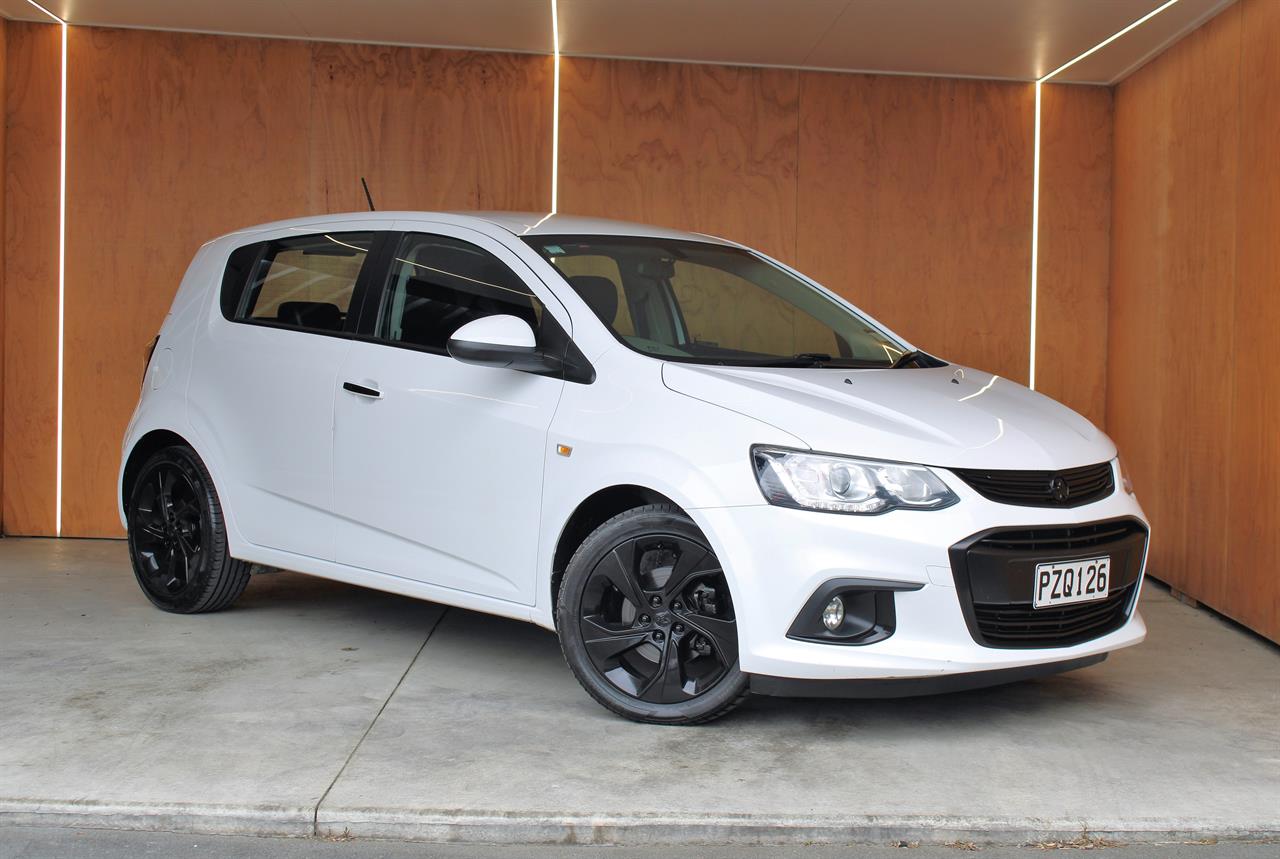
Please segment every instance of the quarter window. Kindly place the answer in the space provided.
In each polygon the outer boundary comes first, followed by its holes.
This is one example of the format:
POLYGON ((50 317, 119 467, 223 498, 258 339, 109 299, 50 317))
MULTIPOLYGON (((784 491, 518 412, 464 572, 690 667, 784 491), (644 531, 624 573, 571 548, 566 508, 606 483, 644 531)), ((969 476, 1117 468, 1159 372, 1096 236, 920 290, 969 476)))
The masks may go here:
POLYGON ((449 337, 465 323, 491 315, 508 314, 526 320, 537 333, 543 314, 541 304, 519 277, 489 252, 467 242, 441 236, 411 233, 402 238, 393 258, 380 316, 379 336, 384 340, 444 353, 449 337))
POLYGON ((307 330, 339 332, 345 329, 357 281, 372 244, 374 234, 370 232, 321 234, 278 240, 242 248, 233 253, 228 266, 228 282, 224 282, 223 309, 233 320, 257 322, 307 330), (233 302, 226 289, 237 281, 242 288, 233 302), (246 271, 248 276, 233 279, 233 270, 246 271))

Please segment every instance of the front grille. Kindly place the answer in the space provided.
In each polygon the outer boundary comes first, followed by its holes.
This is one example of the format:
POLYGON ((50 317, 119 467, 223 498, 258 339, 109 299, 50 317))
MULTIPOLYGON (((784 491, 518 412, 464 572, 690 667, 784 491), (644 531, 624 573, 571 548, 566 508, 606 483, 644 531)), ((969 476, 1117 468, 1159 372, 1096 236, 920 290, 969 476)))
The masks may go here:
POLYGON ((1103 546, 1136 534, 1145 534, 1146 530, 1137 521, 1120 519, 1075 526, 1061 526, 1021 529, 1005 529, 992 533, 979 542, 981 546, 997 549, 1054 553, 1090 549, 1103 546))
POLYGON ((977 492, 989 500, 1012 505, 1043 507, 1075 507, 1107 497, 1115 491, 1114 478, 1111 463, 1103 463, 1058 471, 955 469, 951 470, 977 492))
POLYGON ((989 645, 1000 647, 1068 646, 1095 638, 1119 628, 1127 620, 1133 584, 1112 593, 1104 600, 1050 609, 1033 609, 1030 604, 994 604, 974 603, 974 612, 978 628, 989 645))
POLYGON ((1072 525, 997 529, 975 535, 950 547, 953 574, 965 620, 976 643, 997 648, 1037 648, 1070 646, 1111 633, 1125 624, 1133 608, 1146 547, 1148 529, 1137 519, 1124 518, 1072 525), (1085 558, 1105 554, 1112 559, 1110 594, 1102 600, 1039 610, 1032 607, 1036 564, 1085 558))

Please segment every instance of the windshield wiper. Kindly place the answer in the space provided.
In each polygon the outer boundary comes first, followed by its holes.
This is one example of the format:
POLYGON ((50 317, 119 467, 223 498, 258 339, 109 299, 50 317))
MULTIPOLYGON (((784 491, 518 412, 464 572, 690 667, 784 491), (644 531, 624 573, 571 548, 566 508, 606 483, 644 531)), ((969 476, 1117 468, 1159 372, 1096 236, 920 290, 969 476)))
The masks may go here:
POLYGON ((892 363, 889 368, 894 369, 900 368, 912 362, 926 357, 925 354, 918 350, 911 350, 899 355, 892 363))
POLYGON ((778 361, 778 366, 815 367, 820 367, 831 362, 833 359, 831 355, 825 353, 809 352, 796 354, 786 359, 782 359, 778 361))
POLYGON ((867 361, 852 358, 834 357, 826 353, 806 352, 787 357, 773 357, 756 360, 746 359, 741 361, 727 359, 720 362, 728 366, 743 366, 767 368, 815 368, 832 367, 849 369, 862 368, 884 368, 885 364, 881 362, 867 361))

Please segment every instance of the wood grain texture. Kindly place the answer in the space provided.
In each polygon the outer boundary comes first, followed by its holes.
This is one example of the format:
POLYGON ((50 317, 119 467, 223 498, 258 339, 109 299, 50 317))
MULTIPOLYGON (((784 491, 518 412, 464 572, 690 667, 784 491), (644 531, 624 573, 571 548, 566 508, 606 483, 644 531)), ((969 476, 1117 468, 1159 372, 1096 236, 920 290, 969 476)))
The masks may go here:
POLYGON ((1194 598, 1280 641, 1276 618, 1277 492, 1276 376, 1265 357, 1275 341, 1278 293, 1275 142, 1277 132, 1274 88, 1280 85, 1275 55, 1278 32, 1270 0, 1247 0, 1224 11, 1123 82, 1117 89, 1107 412, 1108 426, 1154 526, 1149 571, 1194 598))
POLYGON ((729 237, 791 262, 796 258, 797 73, 785 70, 577 58, 564 58, 561 68, 560 212, 626 219, 729 237))
POLYGON ((6 103, 7 43, 6 19, 0 17, 0 535, 4 534, 4 488, 4 328, 4 286, 5 276, 4 253, 5 246, 4 231, 6 166, 4 149, 5 145, 6 103))
POLYGON ((308 213, 311 45, 301 42, 95 28, 71 28, 69 41, 67 242, 63 524, 66 535, 115 536, 122 534, 114 503, 121 438, 137 397, 147 344, 156 334, 189 261, 202 242, 238 227, 308 213))
POLYGON ((1029 364, 1029 283, 1034 95, 1029 85, 995 82, 806 72, 800 75, 800 138, 797 259, 799 267, 857 304, 924 350, 1025 383, 1029 364))
POLYGON ((145 347, 158 329, 188 262, 200 243, 236 227, 305 214, 366 208, 358 177, 367 176, 381 209, 483 208, 540 209, 550 204, 551 61, 544 57, 249 39, 127 30, 72 28, 70 42, 68 247, 67 286, 64 534, 79 536, 117 536, 122 533, 113 507, 120 439, 136 399, 145 347))
POLYGON ((4 224, 3 327, 3 526, 8 535, 53 536, 56 527, 57 301, 58 256, 60 28, 55 25, 10 21, 6 23, 4 224))
POLYGON ((551 191, 552 58, 541 56, 346 44, 316 44, 314 52, 314 80, 311 199, 313 212, 364 210, 367 204, 359 177, 366 176, 379 210, 491 209, 548 211, 551 191))
POLYGON ((1280 45, 1280 4, 1269 0, 1245 0, 1241 6, 1240 141, 1236 288, 1233 319, 1233 373, 1227 542, 1228 550, 1223 579, 1225 612, 1276 641, 1280 641, 1280 365, 1272 357, 1280 335, 1280 45))
POLYGON ((1037 334, 1037 390, 1080 412, 1100 427, 1105 424, 1112 162, 1113 97, 1110 88, 1053 84, 1042 86, 1040 206, 1037 334))

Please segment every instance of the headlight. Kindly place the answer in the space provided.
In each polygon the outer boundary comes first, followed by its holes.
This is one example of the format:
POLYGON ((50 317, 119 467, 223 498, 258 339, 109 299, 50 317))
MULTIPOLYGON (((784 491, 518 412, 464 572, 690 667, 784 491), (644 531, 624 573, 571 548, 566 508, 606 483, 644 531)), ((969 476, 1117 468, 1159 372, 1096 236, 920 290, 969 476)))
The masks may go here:
POLYGON ((895 509, 939 509, 957 502, 958 498, 937 475, 925 466, 810 453, 777 448, 753 447, 752 453, 757 479, 765 498, 772 504, 796 508, 855 514, 876 514, 895 509))

